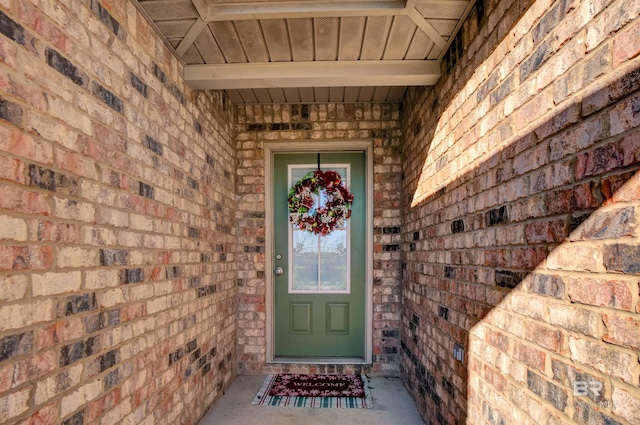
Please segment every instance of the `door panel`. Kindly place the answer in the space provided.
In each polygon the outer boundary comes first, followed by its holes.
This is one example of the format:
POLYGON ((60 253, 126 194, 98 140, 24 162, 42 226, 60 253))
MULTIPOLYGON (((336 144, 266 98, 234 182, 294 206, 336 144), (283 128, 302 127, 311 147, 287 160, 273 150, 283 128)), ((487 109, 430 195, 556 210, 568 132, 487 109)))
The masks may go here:
POLYGON ((308 171, 317 169, 317 154, 274 154, 274 266, 283 268, 282 275, 274 275, 275 357, 364 357, 365 263, 366 256, 365 227, 366 222, 365 155, 361 153, 321 153, 321 166, 322 170, 337 169, 353 194, 352 215, 344 228, 336 229, 328 236, 321 236, 294 229, 289 222, 287 197, 289 188, 308 171))

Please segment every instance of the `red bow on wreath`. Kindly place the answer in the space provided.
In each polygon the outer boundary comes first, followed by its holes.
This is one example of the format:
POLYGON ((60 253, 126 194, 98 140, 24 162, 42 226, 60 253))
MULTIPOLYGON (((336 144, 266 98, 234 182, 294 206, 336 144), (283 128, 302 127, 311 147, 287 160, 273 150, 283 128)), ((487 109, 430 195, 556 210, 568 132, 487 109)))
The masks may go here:
POLYGON ((302 230, 306 230, 314 234, 326 235, 333 231, 335 227, 344 225, 346 220, 351 216, 351 204, 354 197, 343 184, 340 174, 335 171, 327 171, 317 170, 307 174, 292 187, 289 191, 288 201, 290 222, 297 226, 302 230), (319 195, 321 190, 325 190, 326 202, 313 211, 315 200, 314 195, 319 195))

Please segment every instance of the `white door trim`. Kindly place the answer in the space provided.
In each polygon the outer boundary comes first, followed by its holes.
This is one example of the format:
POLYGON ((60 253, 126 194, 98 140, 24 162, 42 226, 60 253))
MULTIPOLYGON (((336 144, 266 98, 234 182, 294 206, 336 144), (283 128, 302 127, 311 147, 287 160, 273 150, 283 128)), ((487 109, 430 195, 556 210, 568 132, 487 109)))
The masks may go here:
MULTIPOLYGON (((265 181, 265 267, 266 301, 266 363, 274 363, 291 362, 290 359, 276 359, 274 355, 275 335, 274 328, 274 298, 273 277, 274 261, 273 230, 274 226, 273 205, 273 187, 274 153, 302 153, 332 151, 341 151, 364 152, 366 165, 366 193, 367 197, 366 214, 366 230, 365 299, 365 355, 364 359, 345 358, 327 359, 304 359, 304 363, 320 363, 371 364, 373 348, 372 338, 373 330, 373 164, 373 142, 369 140, 346 140, 342 141, 315 141, 302 145, 300 141, 276 141, 264 143, 265 181)), ((302 360, 296 359, 298 363, 302 360)))

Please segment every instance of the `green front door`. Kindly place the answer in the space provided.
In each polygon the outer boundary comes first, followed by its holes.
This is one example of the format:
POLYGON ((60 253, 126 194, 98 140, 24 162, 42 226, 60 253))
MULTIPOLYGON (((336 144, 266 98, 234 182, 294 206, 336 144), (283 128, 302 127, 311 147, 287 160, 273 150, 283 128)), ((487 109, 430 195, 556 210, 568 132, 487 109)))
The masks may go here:
POLYGON ((308 172, 317 169, 318 159, 316 154, 275 154, 274 159, 274 246, 275 342, 275 357, 364 357, 365 263, 365 226, 366 222, 365 157, 363 152, 353 153, 321 153, 321 170, 333 170, 339 173, 354 196, 351 216, 344 227, 336 228, 330 235, 321 236, 295 228, 289 222, 287 197, 289 188, 308 172))

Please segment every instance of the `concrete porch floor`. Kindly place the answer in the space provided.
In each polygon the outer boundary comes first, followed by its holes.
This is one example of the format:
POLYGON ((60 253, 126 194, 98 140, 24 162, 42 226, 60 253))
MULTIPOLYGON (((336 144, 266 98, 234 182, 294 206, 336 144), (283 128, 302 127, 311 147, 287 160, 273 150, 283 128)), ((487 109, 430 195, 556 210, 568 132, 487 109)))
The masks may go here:
POLYGON ((399 378, 371 377, 370 382, 371 392, 374 404, 373 409, 338 409, 259 406, 250 404, 266 376, 238 376, 223 396, 218 400, 201 421, 198 425, 251 425, 255 424, 266 425, 338 425, 342 424, 359 425, 424 425, 415 405, 399 378))

